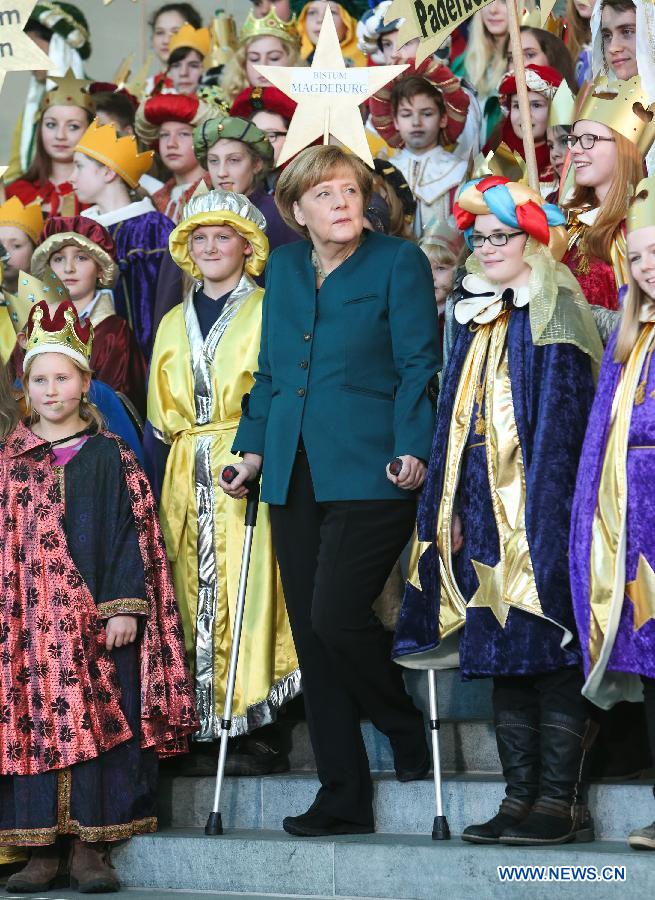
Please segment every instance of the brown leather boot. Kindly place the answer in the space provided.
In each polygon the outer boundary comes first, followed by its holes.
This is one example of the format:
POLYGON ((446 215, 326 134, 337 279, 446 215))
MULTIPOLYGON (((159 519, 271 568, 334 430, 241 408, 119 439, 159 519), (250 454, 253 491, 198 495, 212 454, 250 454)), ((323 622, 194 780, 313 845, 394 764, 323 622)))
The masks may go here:
POLYGON ((82 893, 108 893, 121 891, 120 884, 109 858, 109 845, 104 842, 85 843, 78 838, 73 838, 70 862, 70 887, 82 893))
POLYGON ((20 871, 10 876, 5 886, 8 892, 23 893, 33 893, 47 891, 53 886, 58 872, 60 859, 59 848, 55 843, 44 847, 36 847, 32 849, 29 861, 20 871))

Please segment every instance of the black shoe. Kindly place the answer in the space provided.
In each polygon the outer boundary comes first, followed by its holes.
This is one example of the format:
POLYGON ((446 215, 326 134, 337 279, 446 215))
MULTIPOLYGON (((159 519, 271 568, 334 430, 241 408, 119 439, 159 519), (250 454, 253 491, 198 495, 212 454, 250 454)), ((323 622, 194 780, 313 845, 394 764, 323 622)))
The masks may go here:
POLYGON ((258 738, 254 735, 249 735, 238 739, 228 749, 225 767, 225 775, 232 776, 261 776, 288 772, 290 767, 288 757, 265 741, 258 738))
POLYGON ((340 819, 324 814, 311 807, 306 813, 298 816, 290 816, 283 819, 283 830, 292 835, 302 837, 312 837, 354 834, 365 834, 374 833, 375 829, 373 824, 365 825, 340 819))
POLYGON ((506 829, 517 826, 528 814, 531 808, 529 803, 506 796, 502 801, 498 812, 493 818, 484 823, 466 827, 461 836, 463 841, 479 844, 496 844, 506 829))
POLYGON ((426 748, 426 754, 424 762, 417 769, 402 769, 396 768, 396 779, 402 783, 406 783, 414 781, 423 780, 428 776, 431 770, 431 757, 429 752, 426 748))
POLYGON ((540 797, 535 803, 529 815, 519 824, 505 830, 498 841, 502 844, 517 845, 537 845, 560 844, 575 842, 592 842, 595 838, 593 821, 587 807, 574 807, 563 801, 540 797))

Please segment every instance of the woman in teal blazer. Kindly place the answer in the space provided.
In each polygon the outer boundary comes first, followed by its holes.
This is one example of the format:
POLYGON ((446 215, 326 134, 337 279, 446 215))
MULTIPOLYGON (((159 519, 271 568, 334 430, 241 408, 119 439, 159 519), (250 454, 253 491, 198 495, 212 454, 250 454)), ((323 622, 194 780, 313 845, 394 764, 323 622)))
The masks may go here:
POLYGON ((417 491, 422 484, 431 446, 434 418, 428 391, 440 366, 437 314, 430 267, 424 254, 412 243, 363 230, 363 213, 373 186, 370 171, 356 158, 333 146, 307 148, 290 164, 279 180, 276 199, 284 219, 310 239, 280 248, 271 256, 267 270, 259 367, 232 449, 244 455, 237 479, 223 488, 234 497, 245 496, 244 482, 263 471, 262 496, 271 506, 271 524, 293 633, 300 661, 308 722, 322 787, 310 811, 284 820, 284 829, 298 836, 374 831, 371 778, 358 720, 362 711, 392 742, 397 776, 402 782, 425 777, 431 765, 421 715, 405 692, 401 671, 390 662, 390 641, 371 608, 414 527, 417 491), (399 477, 390 474, 387 463, 396 456, 404 462, 399 477))

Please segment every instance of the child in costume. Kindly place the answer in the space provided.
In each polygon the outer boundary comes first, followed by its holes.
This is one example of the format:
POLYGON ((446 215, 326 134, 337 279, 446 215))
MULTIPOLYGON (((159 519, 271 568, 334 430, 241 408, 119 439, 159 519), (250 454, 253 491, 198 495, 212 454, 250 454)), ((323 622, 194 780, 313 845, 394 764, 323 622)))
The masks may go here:
POLYGON ((211 48, 211 36, 208 28, 195 28, 187 22, 170 39, 168 64, 166 74, 172 85, 172 93, 191 95, 198 90, 205 68, 205 62, 211 48))
POLYGON ((273 148, 275 165, 283 147, 290 121, 296 109, 296 102, 274 86, 264 87, 247 88, 238 95, 231 107, 230 115, 236 117, 249 120, 255 124, 265 134, 273 148))
POLYGON ((248 87, 266 87, 270 85, 266 78, 254 69, 254 65, 296 66, 303 64, 300 54, 300 44, 295 15, 289 22, 283 21, 272 7, 262 18, 258 18, 250 11, 239 34, 239 45, 233 56, 226 65, 222 73, 221 86, 229 104, 232 104, 239 94, 248 87))
POLYGON ((176 224, 180 221, 182 211, 201 180, 209 181, 204 170, 194 155, 193 136, 194 128, 216 114, 216 110, 194 96, 186 96, 175 94, 158 94, 144 101, 137 110, 135 124, 136 134, 144 145, 158 150, 162 162, 171 173, 171 178, 151 197, 156 208, 176 224))
MULTIPOLYGON (((263 291, 251 279, 263 270, 268 254, 264 217, 245 196, 222 190, 196 195, 185 208, 183 220, 171 235, 170 248, 174 261, 195 282, 185 299, 164 317, 157 333, 149 378, 147 445, 153 482, 162 488, 160 514, 185 628, 189 658, 194 661, 196 698, 201 724, 196 740, 208 742, 219 737, 244 534, 244 503, 235 505, 218 487, 223 467, 238 460, 230 450, 240 419, 242 397, 251 390, 259 350, 263 291)), ((275 720, 279 707, 298 693, 300 677, 271 540, 267 507, 260 507, 251 563, 233 715, 233 735, 244 735, 275 720)), ((237 771, 234 757, 228 764, 232 774, 263 774, 287 769, 288 763, 261 739, 240 745, 241 766, 237 771)))
MULTIPOLYGON (((118 267, 115 261, 115 245, 108 231, 95 221, 85 217, 53 217, 47 222, 41 237, 41 241, 32 258, 32 274, 43 280, 49 267, 60 278, 77 310, 81 321, 89 321, 94 327, 94 340, 90 366, 95 376, 132 402, 142 420, 145 416, 145 397, 146 367, 142 353, 127 322, 115 312, 112 289, 118 277, 118 267)), ((57 301, 50 301, 51 315, 56 310, 57 301)))
POLYGON ((158 92, 166 93, 173 88, 171 80, 166 77, 166 69, 170 55, 170 42, 174 35, 187 23, 196 29, 200 29, 203 23, 201 15, 191 3, 172 3, 165 4, 154 11, 149 21, 152 32, 152 48, 163 69, 147 80, 145 91, 146 96, 150 96, 156 87, 158 92))
POLYGON ((74 151, 80 137, 87 129, 94 116, 95 106, 93 98, 87 91, 88 81, 75 78, 70 69, 63 78, 52 78, 56 86, 44 94, 39 107, 34 158, 28 170, 18 179, 8 185, 6 192, 8 198, 17 197, 26 205, 37 200, 41 203, 46 216, 62 214, 70 215, 79 214, 81 208, 79 198, 75 196, 72 182, 74 151))
POLYGON ((525 185, 492 175, 463 184, 455 204, 455 218, 472 252, 454 309, 457 330, 442 384, 433 448, 418 512, 419 582, 408 582, 395 638, 394 654, 399 662, 413 655, 430 669, 458 648, 463 679, 492 677, 496 739, 508 793, 491 821, 464 829, 463 839, 476 843, 555 843, 593 839, 593 825, 587 810, 579 807, 581 775, 588 741, 587 714, 580 692, 582 677, 570 594, 567 552, 572 496, 587 416, 593 397, 592 360, 599 360, 603 349, 588 305, 567 268, 555 262, 565 243, 564 214, 525 185))
POLYGON ((457 228, 452 218, 431 226, 424 230, 419 246, 429 259, 432 271, 436 302, 439 318, 439 327, 440 337, 443 342, 445 323, 446 299, 452 290, 458 268, 463 265, 468 254, 468 249, 461 233, 457 228))
POLYGON ((395 81, 391 95, 391 109, 394 126, 404 147, 393 156, 391 162, 403 174, 418 203, 414 220, 414 234, 418 239, 429 224, 447 219, 451 212, 456 188, 460 185, 466 174, 468 163, 445 149, 443 143, 455 141, 461 132, 461 127, 448 116, 443 93, 430 79, 416 74, 395 81))
POLYGON ((298 28, 301 38, 301 57, 311 64, 327 7, 329 6, 334 22, 342 54, 347 66, 367 66, 366 55, 359 50, 356 31, 357 15, 350 0, 339 3, 334 0, 310 0, 303 5, 298 17, 298 28))
POLYGON ((71 836, 70 878, 81 892, 118 890, 119 885, 108 860, 108 843, 156 829, 157 756, 182 752, 197 723, 183 647, 183 635, 154 506, 145 474, 123 442, 103 430, 99 411, 88 402, 93 326, 81 322, 61 283, 49 277, 47 284, 32 283, 38 300, 54 290, 64 299, 52 318, 46 302, 35 302, 28 323, 23 383, 30 408, 29 426, 20 422, 0 447, 0 476, 4 516, 14 524, 5 534, 0 559, 4 598, 1 620, 0 699, 3 755, 0 764, 0 841, 33 847, 29 865, 8 880, 7 889, 26 892, 50 889, 65 850, 59 837, 71 836))
MULTIPOLYGON (((644 701, 651 751, 655 759, 655 547, 655 513, 651 497, 655 474, 655 367, 650 364, 655 345, 655 179, 649 177, 639 183, 627 217, 627 246, 631 277, 620 326, 607 345, 581 458, 573 507, 570 547, 572 593, 585 670, 584 696, 606 710, 621 701, 644 701)), ((655 850, 655 823, 631 832, 627 843, 636 848, 655 850)))
POLYGON ((16 306, 16 294, 20 270, 29 271, 33 253, 43 226, 43 216, 40 203, 37 201, 25 206, 16 196, 0 205, 0 243, 7 253, 1 265, 4 273, 0 279, 0 361, 5 364, 11 355, 16 343, 16 334, 27 320, 29 308, 23 309, 21 315, 16 306))
POLYGON ((578 113, 568 139, 575 176, 575 191, 566 200, 564 207, 568 214, 568 248, 563 261, 572 271, 590 303, 618 310, 618 290, 628 282, 625 229, 626 197, 644 175, 644 159, 655 137, 655 129, 647 123, 646 97, 638 77, 629 81, 615 82, 608 86, 605 79, 598 80, 578 113), (633 112, 634 103, 644 107, 644 114, 640 117, 633 112))
POLYGON ((150 358, 153 339, 153 316, 161 261, 167 249, 169 235, 174 226, 172 221, 155 209, 150 199, 132 200, 130 192, 136 189, 140 178, 151 166, 153 151, 139 153, 136 140, 133 136, 118 137, 112 125, 101 126, 95 121, 87 130, 76 147, 74 182, 77 195, 84 202, 93 204, 84 214, 106 228, 114 240, 120 275, 114 294, 116 312, 127 320, 146 359, 150 358))

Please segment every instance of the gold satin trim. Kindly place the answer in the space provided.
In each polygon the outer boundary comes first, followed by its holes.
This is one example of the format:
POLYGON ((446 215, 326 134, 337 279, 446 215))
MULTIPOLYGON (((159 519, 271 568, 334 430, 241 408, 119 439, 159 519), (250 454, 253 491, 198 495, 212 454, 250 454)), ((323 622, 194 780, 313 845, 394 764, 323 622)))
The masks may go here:
POLYGON ((515 419, 506 343, 510 312, 504 312, 493 324, 481 326, 476 332, 463 368, 456 396, 446 458, 444 485, 437 519, 437 544, 440 556, 441 588, 440 634, 442 640, 464 624, 467 606, 455 578, 452 563, 451 524, 462 459, 469 433, 476 392, 486 362, 485 387, 485 414, 487 425, 485 440, 489 483, 500 548, 500 562, 493 568, 472 560, 480 585, 467 608, 491 608, 501 627, 505 626, 510 607, 515 607, 542 618, 544 614, 539 600, 525 526, 526 485, 522 453, 515 419))
POLYGON ((630 426, 636 391, 646 358, 655 338, 655 324, 647 323, 642 329, 628 361, 625 366, 613 400, 609 435, 603 463, 596 507, 592 524, 592 538, 590 558, 590 614, 588 650, 592 667, 598 662, 604 641, 608 634, 608 625, 612 611, 620 603, 622 607, 625 591, 625 534, 627 515, 627 486, 626 459, 630 426))

